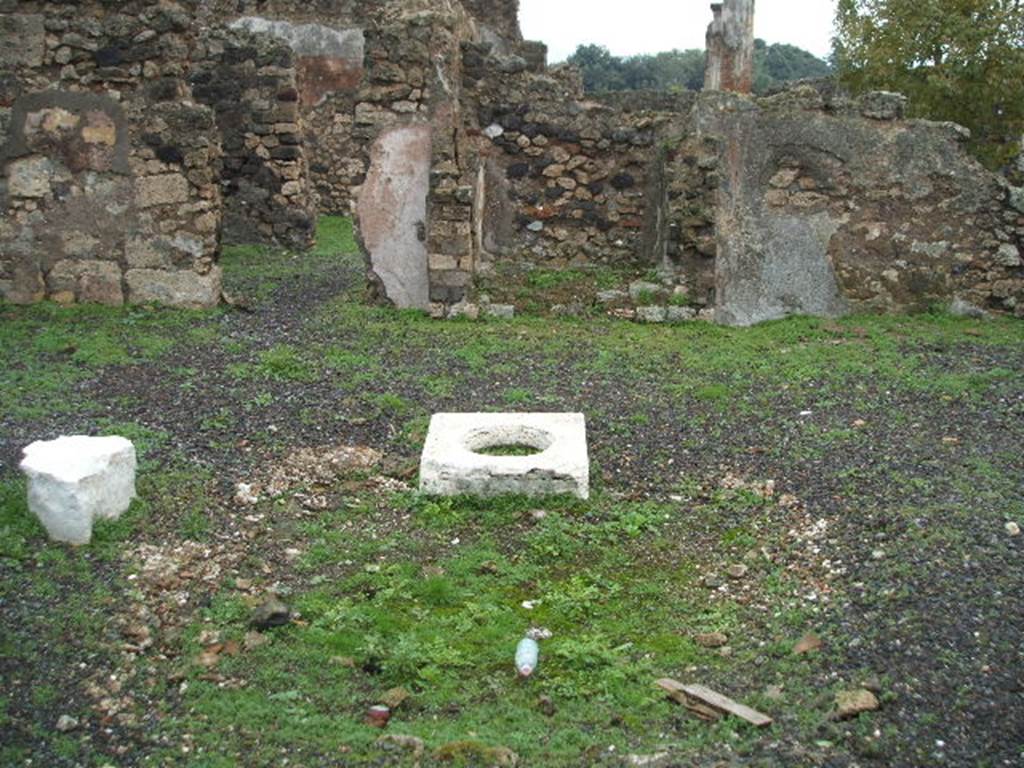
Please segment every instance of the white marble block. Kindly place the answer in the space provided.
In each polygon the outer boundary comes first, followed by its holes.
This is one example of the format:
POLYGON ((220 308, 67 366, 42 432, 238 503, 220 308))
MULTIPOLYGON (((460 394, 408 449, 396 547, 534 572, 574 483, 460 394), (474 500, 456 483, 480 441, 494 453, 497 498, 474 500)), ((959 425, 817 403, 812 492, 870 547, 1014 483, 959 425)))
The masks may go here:
POLYGON ((132 442, 122 437, 69 436, 50 441, 38 441, 25 448, 20 466, 28 478, 28 502, 30 511, 39 518, 52 540, 78 545, 91 541, 93 521, 97 519, 118 517, 127 510, 135 495, 136 452, 132 442))
POLYGON ((467 495, 490 497, 506 494, 540 496, 568 494, 585 499, 589 497, 589 465, 584 414, 526 413, 482 413, 452 414, 435 414, 431 420, 420 464, 420 490, 427 494, 444 496, 467 495), (509 445, 529 446, 538 452, 529 455, 490 455, 481 451, 509 445))

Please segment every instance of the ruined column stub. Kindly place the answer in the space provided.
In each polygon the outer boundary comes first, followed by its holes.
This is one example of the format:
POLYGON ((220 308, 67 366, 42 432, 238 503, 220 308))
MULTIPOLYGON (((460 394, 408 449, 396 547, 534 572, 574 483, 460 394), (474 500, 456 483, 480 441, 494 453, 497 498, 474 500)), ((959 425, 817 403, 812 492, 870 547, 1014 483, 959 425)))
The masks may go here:
POLYGON ((726 0, 722 3, 713 3, 711 7, 714 17, 707 33, 707 57, 705 75, 705 90, 751 93, 753 84, 754 38, 754 10, 755 0, 726 0))

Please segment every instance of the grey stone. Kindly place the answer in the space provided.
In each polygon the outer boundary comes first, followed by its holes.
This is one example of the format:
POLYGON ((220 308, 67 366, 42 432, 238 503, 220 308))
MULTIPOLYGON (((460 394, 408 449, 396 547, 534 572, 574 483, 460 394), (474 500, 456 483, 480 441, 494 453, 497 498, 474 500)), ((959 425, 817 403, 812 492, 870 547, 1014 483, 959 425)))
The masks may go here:
POLYGON ((949 308, 949 313, 957 317, 961 317, 978 319, 988 317, 989 313, 983 309, 957 296, 952 302, 949 308))
POLYGON ((43 198, 51 194, 52 184, 56 181, 65 181, 71 178, 69 172, 56 164, 49 158, 41 156, 32 156, 11 162, 8 167, 8 192, 12 197, 29 198, 43 198))
POLYGON ((414 124, 385 130, 372 145, 370 168, 360 194, 357 206, 360 233, 369 259, 369 268, 380 282, 386 298, 399 308, 429 309, 430 300, 427 248, 424 235, 432 149, 432 130, 428 124, 414 124))
POLYGON ((511 319, 515 317, 515 306, 506 304, 489 304, 484 307, 484 314, 489 317, 501 319, 511 319))
POLYGON ((1021 266, 1022 262, 1019 249, 1015 246, 1011 244, 1004 244, 999 247, 995 260, 998 265, 1009 268, 1021 266))
POLYGON ((496 123, 494 123, 483 130, 483 133, 487 138, 492 139, 498 138, 504 134, 504 130, 502 126, 496 123))
POLYGON ((44 17, 39 14, 11 14, 9 15, 0 15, 0 66, 7 67, 27 66, 32 67, 42 67, 45 50, 45 40, 44 17))
POLYGON ((545 226, 544 222, 539 220, 534 220, 527 225, 527 229, 532 232, 538 233, 544 230, 545 226))
POLYGON ((860 100, 860 111, 863 116, 872 119, 888 121, 900 119, 905 115, 907 99, 903 94, 881 91, 866 93, 860 100))
MULTIPOLYGON (((1014 209, 1020 213, 1024 213, 1024 187, 1010 187, 1009 192, 1009 203, 1014 209)), ((1024 159, 1024 153, 1020 156, 1024 159)))
POLYGON ((623 302, 629 299, 629 295, 626 291, 614 289, 612 290, 598 291, 596 298, 598 303, 603 304, 610 304, 619 302, 623 302))
POLYGON ((667 319, 667 308, 660 306, 643 306, 637 308, 636 315, 638 320, 645 323, 664 323, 667 319))
POLYGON ((205 276, 190 270, 171 271, 147 269, 130 269, 125 273, 128 289, 128 302, 132 304, 155 303, 186 308, 198 309, 214 307, 219 303, 221 292, 221 271, 219 267, 213 267, 205 276))
POLYGON ((258 631, 263 631, 288 624, 291 619, 291 609, 275 596, 271 596, 255 609, 250 620, 250 626, 258 631))
POLYGON ((683 306, 669 306, 667 309, 667 320, 670 322, 688 322, 696 319, 697 315, 697 311, 695 308, 683 306))

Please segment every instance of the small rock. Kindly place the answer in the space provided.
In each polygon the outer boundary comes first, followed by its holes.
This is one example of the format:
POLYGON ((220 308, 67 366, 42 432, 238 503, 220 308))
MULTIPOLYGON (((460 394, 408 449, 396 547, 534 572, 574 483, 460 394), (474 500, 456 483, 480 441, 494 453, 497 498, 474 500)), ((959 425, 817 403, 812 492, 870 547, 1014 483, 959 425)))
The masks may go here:
POLYGON ((875 694, 881 693, 883 687, 880 678, 875 674, 863 681, 862 688, 875 694))
POLYGON ((667 308, 659 306, 643 306, 636 309, 636 317, 640 322, 649 323, 664 323, 667 319, 667 308))
POLYGON ((270 638, 258 632, 252 631, 246 633, 243 640, 243 647, 247 650, 253 650, 262 646, 270 642, 270 638))
POLYGON ((784 696, 784 691, 781 685, 772 685, 767 688, 764 693, 765 697, 773 701, 780 701, 784 696))
POLYGON ((483 134, 490 139, 494 139, 503 135, 504 131, 503 127, 495 122, 483 130, 483 134))
POLYGON ((236 485, 235 500, 236 503, 243 506, 253 506, 259 503, 259 496, 254 490, 251 484, 241 482, 236 485))
POLYGON ((953 300, 948 310, 953 316, 960 317, 979 319, 988 317, 988 312, 972 303, 958 297, 953 300))
POLYGON ((557 710, 551 698, 545 695, 538 698, 537 706, 540 712, 547 717, 552 717, 556 714, 557 710))
POLYGON ((400 687, 396 687, 385 692, 381 698, 381 702, 391 710, 396 710, 410 697, 410 693, 404 688, 400 687))
POLYGON ((673 763, 672 756, 666 752, 647 755, 632 754, 627 756, 625 760, 625 765, 639 768, 666 768, 673 763))
POLYGON ((629 296, 625 291, 619 290, 607 290, 598 292, 596 298, 598 303, 603 304, 610 304, 620 302, 627 300, 629 296))
POLYGON ((276 597, 272 595, 254 611, 249 624, 258 631, 264 631, 271 628, 286 625, 291 621, 291 609, 276 597))
POLYGON ((418 765, 423 755, 425 749, 425 745, 422 739, 412 736, 396 734, 391 734, 380 737, 375 744, 385 750, 404 749, 412 752, 414 763, 418 765))
POLYGON ((716 589, 722 586, 723 582, 722 578, 717 573, 708 573, 703 577, 702 581, 705 586, 712 589, 716 589))
POLYGON ((727 571, 729 577, 735 580, 739 580, 745 577, 749 571, 749 567, 744 564, 732 564, 727 571))
POLYGON ((794 655, 801 655, 820 650, 823 645, 821 638, 813 634, 807 634, 798 641, 793 648, 794 655))
POLYGON ((674 323, 691 321, 697 318, 697 310, 691 307, 673 305, 667 308, 667 320, 674 323))
POLYGON ((449 310, 448 316, 453 319, 463 317, 472 320, 478 319, 480 312, 480 308, 478 304, 462 301, 452 306, 449 310))
POLYGON ((1021 535, 1021 529, 1018 523, 1011 521, 1012 522, 1007 522, 1005 528, 1007 532, 1011 537, 1016 537, 1021 535))
POLYGON ((74 730, 79 727, 79 721, 73 717, 65 714, 59 718, 56 724, 56 729, 63 734, 74 730))
POLYGON ((706 648, 720 648, 728 644, 728 638, 725 634, 718 632, 713 633, 705 633, 696 635, 694 639, 697 644, 706 648))
POLYGON ((1022 262, 1019 250, 1013 244, 1004 244, 999 247, 996 257, 996 263, 1001 266, 1010 268, 1021 266, 1022 262))
POLYGON ((514 305, 504 304, 489 304, 484 307, 483 311, 486 316, 498 319, 514 319, 516 310, 514 305))
POLYGON ((834 713, 830 716, 834 720, 844 720, 854 718, 865 712, 878 710, 880 705, 875 695, 866 689, 839 692, 836 696, 834 713))
POLYGON ((543 221, 539 220, 535 220, 530 223, 526 227, 529 231, 537 233, 543 231, 545 226, 543 221))

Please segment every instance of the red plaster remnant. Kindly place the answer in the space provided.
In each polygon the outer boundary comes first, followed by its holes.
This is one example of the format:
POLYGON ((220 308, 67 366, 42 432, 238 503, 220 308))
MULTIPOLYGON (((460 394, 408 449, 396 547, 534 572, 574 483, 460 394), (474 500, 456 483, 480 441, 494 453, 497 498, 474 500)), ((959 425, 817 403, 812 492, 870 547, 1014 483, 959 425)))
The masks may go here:
POLYGON ((722 3, 713 3, 711 7, 714 17, 707 33, 707 63, 705 75, 705 90, 714 90, 751 93, 753 85, 754 36, 754 10, 755 0, 726 0, 722 3))
POLYGON ((364 70, 362 64, 347 59, 316 56, 298 58, 297 66, 297 79, 303 107, 314 107, 322 104, 326 97, 333 93, 356 93, 363 78, 364 70))

